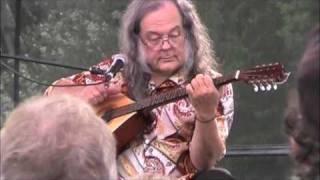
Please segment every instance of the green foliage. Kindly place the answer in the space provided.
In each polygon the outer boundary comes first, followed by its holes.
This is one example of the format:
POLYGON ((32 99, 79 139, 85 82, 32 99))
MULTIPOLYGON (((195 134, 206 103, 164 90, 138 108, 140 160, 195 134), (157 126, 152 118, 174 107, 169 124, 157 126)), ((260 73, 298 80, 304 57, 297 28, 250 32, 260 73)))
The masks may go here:
MULTIPOLYGON (((79 1, 76 3, 72 1, 63 1, 61 0, 53 2, 39 1, 41 8, 39 8, 48 10, 43 15, 42 19, 30 26, 26 27, 22 35, 22 41, 26 44, 24 52, 30 55, 43 57, 47 58, 64 59, 73 64, 77 64, 89 66, 99 61, 99 59, 106 55, 109 55, 117 51, 117 39, 118 23, 120 15, 120 10, 112 10, 108 1, 79 1)), ((33 10, 37 11, 38 9, 33 10)))

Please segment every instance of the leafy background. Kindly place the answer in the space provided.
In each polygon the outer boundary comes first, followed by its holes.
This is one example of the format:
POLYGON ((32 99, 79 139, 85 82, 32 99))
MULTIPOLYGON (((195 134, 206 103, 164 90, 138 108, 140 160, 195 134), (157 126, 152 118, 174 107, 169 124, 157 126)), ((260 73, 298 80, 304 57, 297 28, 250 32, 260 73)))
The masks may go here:
MULTIPOLYGON (((254 93, 251 87, 240 83, 234 83, 235 101, 235 114, 233 126, 227 144, 230 145, 251 145, 286 144, 286 137, 283 132, 283 114, 289 89, 295 86, 295 79, 296 65, 302 54, 307 34, 319 21, 319 0, 242 0, 193 0, 205 25, 206 24, 211 37, 214 41, 214 47, 222 68, 223 73, 233 72, 237 69, 249 67, 259 64, 266 64, 274 62, 281 62, 292 75, 287 83, 279 87, 278 91, 254 93)), ((1 53, 27 56, 64 64, 86 67, 96 64, 103 57, 117 53, 117 36, 119 25, 119 19, 128 4, 128 0, 113 1, 109 0, 59 0, 53 1, 45 0, 21 1, 21 23, 20 52, 16 51, 14 47, 15 17, 15 8, 17 1, 1 0, 1 53)), ((286 156, 273 156, 247 157, 227 157, 218 165, 229 170, 237 179, 254 180, 282 180, 289 179, 292 170, 292 161, 286 156)), ((20 63, 20 72, 27 76, 42 82, 49 83, 58 78, 80 72, 78 71, 35 64, 20 63)), ((14 107, 13 98, 13 75, 1 66, 0 72, 1 114, 1 126, 9 113, 14 107)), ((21 101, 31 96, 41 94, 47 88, 20 78, 19 96, 21 101)), ((13 66, 14 61, 6 59, 0 60, 13 66)))

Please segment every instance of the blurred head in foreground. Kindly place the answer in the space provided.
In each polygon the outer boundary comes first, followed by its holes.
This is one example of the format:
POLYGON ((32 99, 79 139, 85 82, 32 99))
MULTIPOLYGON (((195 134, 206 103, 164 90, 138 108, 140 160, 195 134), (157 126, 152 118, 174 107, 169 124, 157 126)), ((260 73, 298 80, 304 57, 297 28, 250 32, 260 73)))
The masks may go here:
POLYGON ((103 120, 98 117, 90 106, 84 102, 75 98, 68 96, 51 96, 49 97, 34 97, 26 101, 20 105, 11 113, 6 122, 4 127, 1 131, 1 180, 59 180, 104 180, 117 178, 116 165, 116 151, 115 140, 112 134, 107 128, 103 120))

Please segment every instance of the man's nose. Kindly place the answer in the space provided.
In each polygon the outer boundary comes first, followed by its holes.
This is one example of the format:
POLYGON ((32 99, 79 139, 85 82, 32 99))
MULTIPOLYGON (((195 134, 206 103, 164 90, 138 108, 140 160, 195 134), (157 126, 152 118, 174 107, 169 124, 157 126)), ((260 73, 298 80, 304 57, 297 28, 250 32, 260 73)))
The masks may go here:
POLYGON ((163 39, 161 45, 161 49, 166 50, 172 48, 172 44, 170 42, 168 38, 167 39, 163 39))

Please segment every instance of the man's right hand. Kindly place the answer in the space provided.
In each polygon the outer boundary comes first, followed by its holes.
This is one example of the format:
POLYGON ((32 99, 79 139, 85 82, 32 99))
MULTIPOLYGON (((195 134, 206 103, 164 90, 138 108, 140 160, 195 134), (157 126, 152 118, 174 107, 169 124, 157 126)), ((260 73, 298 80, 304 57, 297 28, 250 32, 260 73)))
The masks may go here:
MULTIPOLYGON (((73 86, 59 87, 55 87, 50 91, 49 95, 68 94, 77 97, 86 101, 92 105, 94 105, 98 104, 102 102, 110 95, 120 92, 121 88, 121 86, 114 84, 110 87, 106 86, 103 82, 103 84, 84 86, 73 86)), ((73 85, 75 84, 72 80, 64 78, 59 80, 54 84, 57 85, 73 85)))

